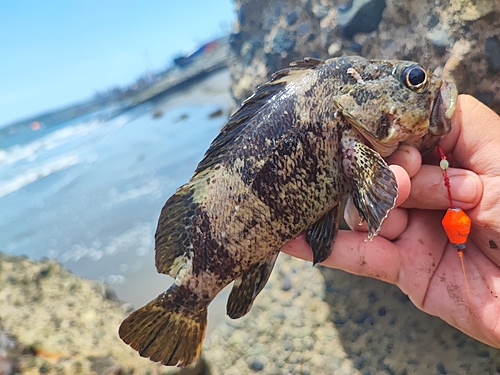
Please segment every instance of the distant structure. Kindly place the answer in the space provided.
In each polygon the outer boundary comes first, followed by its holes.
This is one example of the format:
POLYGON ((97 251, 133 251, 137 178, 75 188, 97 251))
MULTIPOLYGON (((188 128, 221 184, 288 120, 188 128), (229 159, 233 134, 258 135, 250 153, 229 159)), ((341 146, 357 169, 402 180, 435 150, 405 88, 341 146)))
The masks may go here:
POLYGON ((219 38, 209 42, 203 45, 190 54, 178 57, 174 59, 174 64, 180 68, 184 68, 189 66, 195 62, 200 60, 223 48, 227 48, 228 38, 226 35, 225 37, 219 38))

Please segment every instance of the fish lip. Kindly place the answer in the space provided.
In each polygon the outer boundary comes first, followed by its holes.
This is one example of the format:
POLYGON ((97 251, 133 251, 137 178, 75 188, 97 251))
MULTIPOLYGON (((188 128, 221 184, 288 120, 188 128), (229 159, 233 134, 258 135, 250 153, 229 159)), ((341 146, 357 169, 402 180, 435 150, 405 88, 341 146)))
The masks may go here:
POLYGON ((431 112, 429 128, 429 133, 436 136, 443 136, 451 131, 451 118, 455 112, 457 97, 458 95, 456 87, 454 83, 444 81, 441 86, 439 93, 431 104, 431 112))

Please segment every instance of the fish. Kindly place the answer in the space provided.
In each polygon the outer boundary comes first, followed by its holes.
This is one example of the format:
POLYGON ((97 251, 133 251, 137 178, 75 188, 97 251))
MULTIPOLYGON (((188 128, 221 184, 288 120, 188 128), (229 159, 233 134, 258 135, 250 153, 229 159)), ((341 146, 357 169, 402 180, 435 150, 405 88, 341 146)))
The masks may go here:
POLYGON ((207 323, 207 306, 223 288, 234 281, 227 303, 227 315, 234 319, 244 316, 266 284, 281 248, 286 242, 305 232, 307 241, 313 252, 314 265, 330 256, 338 230, 342 200, 350 196, 362 220, 368 224, 368 241, 378 234, 383 221, 394 206, 397 195, 397 181, 384 159, 404 143, 417 148, 423 153, 429 152, 450 129, 457 96, 455 84, 443 80, 415 62, 407 61, 370 60, 348 56, 324 60, 307 58, 273 74, 268 82, 257 87, 252 96, 245 100, 212 142, 190 180, 179 188, 166 202, 161 212, 155 237, 155 264, 158 272, 173 276, 174 282, 164 293, 129 315, 119 327, 119 337, 142 356, 164 365, 184 367, 195 362, 200 354, 207 323))

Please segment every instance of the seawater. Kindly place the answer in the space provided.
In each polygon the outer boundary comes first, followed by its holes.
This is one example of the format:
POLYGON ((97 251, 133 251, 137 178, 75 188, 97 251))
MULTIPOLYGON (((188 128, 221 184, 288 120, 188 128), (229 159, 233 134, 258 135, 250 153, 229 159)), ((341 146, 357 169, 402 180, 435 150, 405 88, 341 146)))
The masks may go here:
POLYGON ((109 283, 117 292, 118 297, 138 307, 154 298, 168 287, 172 280, 167 276, 157 274, 154 264, 154 235, 160 211, 165 201, 180 186, 188 180, 213 139, 227 120, 232 104, 229 92, 229 74, 226 70, 214 74, 190 89, 170 96, 158 105, 145 104, 107 120, 89 115, 52 128, 39 130, 34 138, 32 133, 24 139, 18 135, 15 143, 6 138, 0 140, 0 233, 0 251, 37 259, 48 257, 55 258, 76 275, 109 283), (223 109, 223 115, 211 118, 210 113, 223 109), (158 119, 152 116, 157 110, 164 113, 158 119))

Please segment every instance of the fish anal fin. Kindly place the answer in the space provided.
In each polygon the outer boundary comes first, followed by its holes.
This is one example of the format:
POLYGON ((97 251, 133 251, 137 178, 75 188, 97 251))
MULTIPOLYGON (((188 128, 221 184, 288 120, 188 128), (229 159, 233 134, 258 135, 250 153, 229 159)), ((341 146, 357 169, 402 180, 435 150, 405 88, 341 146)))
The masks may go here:
POLYGON ((277 253, 270 256, 258 265, 245 272, 242 276, 236 279, 233 285, 227 304, 227 314, 230 318, 235 319, 242 317, 250 310, 254 300, 264 287, 268 280, 274 266, 277 257, 279 253, 277 253))
POLYGON ((366 221, 368 226, 368 235, 367 240, 372 240, 378 233, 383 221, 387 216, 390 210, 394 208, 398 192, 398 188, 395 176, 381 156, 375 151, 363 143, 357 142, 353 142, 349 151, 344 154, 348 155, 344 160, 344 170, 346 174, 350 178, 353 185, 352 200, 362 220, 366 221))
POLYGON ((339 217, 340 209, 338 204, 328 212, 321 218, 317 222, 313 224, 306 234, 306 241, 311 246, 313 253, 313 264, 322 262, 330 256, 335 239, 338 232, 339 222, 339 217))
POLYGON ((168 291, 143 307, 135 311, 124 320, 119 328, 119 335, 122 340, 138 352, 141 356, 168 366, 185 367, 196 361, 199 356, 207 324, 207 307, 202 305, 195 309, 189 309, 174 303, 168 291))

